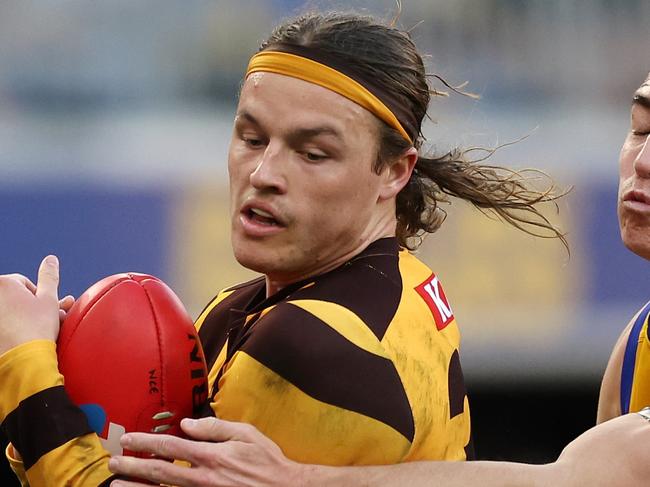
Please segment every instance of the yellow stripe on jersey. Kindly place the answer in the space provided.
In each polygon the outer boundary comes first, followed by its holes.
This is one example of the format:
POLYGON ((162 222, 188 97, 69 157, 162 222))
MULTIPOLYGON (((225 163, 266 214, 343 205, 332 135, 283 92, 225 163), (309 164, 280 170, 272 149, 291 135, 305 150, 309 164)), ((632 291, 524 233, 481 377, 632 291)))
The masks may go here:
POLYGON ((630 401, 630 412, 638 411, 650 405, 650 342, 648 338, 648 320, 647 317, 638 337, 636 359, 634 367, 634 376, 630 401))
MULTIPOLYGON (((414 256, 406 251, 401 251, 399 264, 401 273, 404 279, 402 293, 402 304, 399 308, 410 309, 413 317, 418 317, 421 319, 426 316, 430 316, 431 312, 426 304, 413 290, 431 275, 431 270, 424 264, 414 256)), ((439 332, 448 342, 456 348, 460 346, 460 331, 454 319, 451 323, 439 332)), ((428 328, 422 332, 428 334, 428 328)), ((416 342, 423 346, 425 342, 416 342)))
POLYGON ((0 422, 4 420, 11 412, 17 408, 20 402, 41 391, 50 387, 63 385, 63 377, 58 371, 58 364, 55 341, 47 340, 34 340, 13 348, 0 356, 0 380, 3 390, 11 391, 11 394, 0 394, 0 422), (16 369, 22 370, 24 367, 39 372, 22 375, 15 372, 16 369), (25 376, 31 377, 29 381, 24 380, 25 376))
POLYGON ((291 300, 287 302, 301 308, 322 320, 324 324, 332 328, 349 341, 358 347, 376 355, 386 358, 388 357, 376 336, 358 316, 348 309, 336 303, 316 300, 291 300))
POLYGON ((454 318, 443 330, 437 330, 431 319, 431 311, 426 303, 414 289, 431 275, 431 270, 411 254, 402 251, 400 255, 400 270, 404 280, 400 305, 382 341, 382 345, 400 371, 400 376, 413 411, 415 434, 411 450, 405 459, 409 461, 437 458, 448 460, 465 460, 464 447, 470 442, 471 432, 468 402, 464 390, 449 390, 449 383, 462 382, 462 373, 459 367, 451 367, 452 359, 460 344, 460 333, 454 318), (450 404, 452 397, 460 395, 454 398, 462 403, 462 413, 452 415, 450 404))
POLYGON ((277 374, 241 350, 234 355, 231 364, 222 377, 219 391, 212 406, 216 416, 223 419, 241 421, 252 424, 276 442, 287 456, 295 461, 333 465, 354 465, 386 464, 400 462, 409 451, 410 443, 402 434, 384 423, 361 414, 324 403, 309 396, 277 374), (260 404, 260 397, 272 399, 260 404), (247 380, 237 380, 243 376, 247 380))
POLYGON ((218 375, 220 370, 224 364, 227 356, 228 340, 226 340, 225 344, 219 353, 215 362, 211 368, 208 373, 208 391, 212 392, 214 383, 218 375))
POLYGON ((34 486, 50 485, 55 486, 73 485, 84 486, 98 486, 112 475, 108 468, 108 461, 111 455, 102 447, 97 435, 92 433, 69 441, 40 458, 26 473, 29 485, 34 486))

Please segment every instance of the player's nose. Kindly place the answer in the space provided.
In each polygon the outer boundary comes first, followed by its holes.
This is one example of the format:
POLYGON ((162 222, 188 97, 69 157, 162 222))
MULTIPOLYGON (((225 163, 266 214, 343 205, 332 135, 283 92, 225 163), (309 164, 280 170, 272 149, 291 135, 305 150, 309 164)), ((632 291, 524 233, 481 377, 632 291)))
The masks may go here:
POLYGON ((639 177, 646 178, 650 178, 650 134, 645 139, 642 146, 636 156, 634 163, 634 169, 636 173, 639 177))
POLYGON ((250 176, 250 182, 253 187, 259 190, 267 190, 271 189, 275 192, 280 193, 284 193, 287 187, 286 170, 286 159, 287 155, 280 145, 272 142, 267 145, 255 169, 250 176))

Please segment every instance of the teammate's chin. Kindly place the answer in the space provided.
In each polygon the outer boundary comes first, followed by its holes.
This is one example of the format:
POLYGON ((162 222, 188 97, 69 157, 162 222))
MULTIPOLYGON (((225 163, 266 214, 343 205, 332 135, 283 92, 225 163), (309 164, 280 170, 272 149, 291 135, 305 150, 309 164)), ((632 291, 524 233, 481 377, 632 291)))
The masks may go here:
POLYGON ((621 237, 624 244, 629 250, 643 258, 650 260, 650 222, 641 222, 634 218, 625 218, 622 214, 621 227, 621 237))

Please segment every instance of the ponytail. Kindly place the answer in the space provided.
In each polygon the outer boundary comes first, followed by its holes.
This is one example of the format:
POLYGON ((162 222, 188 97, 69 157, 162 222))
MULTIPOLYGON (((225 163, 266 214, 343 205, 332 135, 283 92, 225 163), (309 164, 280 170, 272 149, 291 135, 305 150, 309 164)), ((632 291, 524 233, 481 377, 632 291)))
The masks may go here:
MULTIPOLYGON (((397 236, 401 245, 412 250, 418 247, 426 233, 434 233, 442 225, 447 213, 438 205, 442 202, 450 202, 449 197, 465 200, 484 213, 493 215, 520 230, 533 236, 545 238, 558 238, 569 252, 569 248, 565 234, 550 221, 538 208, 539 204, 551 202, 557 207, 557 200, 568 192, 558 189, 550 177, 543 172, 535 169, 515 170, 483 163, 496 149, 485 149, 486 156, 472 159, 469 154, 481 150, 473 147, 472 149, 455 149, 439 157, 419 157, 409 182, 398 195, 396 205, 397 223, 397 236), (543 189, 538 188, 540 181, 545 181, 543 189)), ((384 165, 407 148, 391 129, 384 125, 381 136, 382 142, 376 170, 380 170, 384 165)))

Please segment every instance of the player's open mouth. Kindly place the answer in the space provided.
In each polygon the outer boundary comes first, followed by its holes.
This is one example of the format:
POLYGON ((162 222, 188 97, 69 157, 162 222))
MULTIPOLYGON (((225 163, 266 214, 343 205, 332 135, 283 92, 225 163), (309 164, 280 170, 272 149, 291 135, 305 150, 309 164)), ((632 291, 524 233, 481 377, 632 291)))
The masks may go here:
POLYGON ((279 225, 278 221, 274 217, 272 214, 258 208, 248 208, 247 215, 249 219, 259 224, 272 226, 275 225, 279 225))

